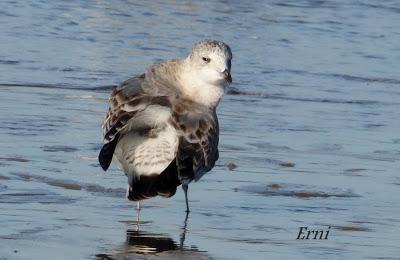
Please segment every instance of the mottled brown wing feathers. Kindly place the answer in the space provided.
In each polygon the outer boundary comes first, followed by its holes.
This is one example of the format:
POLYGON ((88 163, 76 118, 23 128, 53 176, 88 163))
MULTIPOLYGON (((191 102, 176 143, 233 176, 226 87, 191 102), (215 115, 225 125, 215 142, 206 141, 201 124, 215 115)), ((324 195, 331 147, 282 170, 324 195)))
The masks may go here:
POLYGON ((218 132, 219 134, 218 120, 215 111, 188 100, 182 100, 173 107, 173 124, 180 133, 181 134, 177 158, 180 176, 181 180, 199 180, 203 174, 211 170, 214 166, 219 157, 218 150, 218 132))
POLYGON ((213 168, 218 157, 218 122, 215 110, 206 107, 187 99, 173 99, 172 105, 169 96, 150 96, 143 91, 142 84, 145 78, 143 75, 124 82, 121 86, 114 89, 110 96, 109 103, 110 107, 103 125, 104 137, 104 145, 102 150, 99 155, 99 161, 105 171, 111 163, 113 153, 119 138, 130 119, 137 113, 146 109, 147 106, 155 104, 172 108, 172 114, 171 123, 177 130, 180 137, 179 148, 176 158, 181 180, 188 179, 189 181, 200 179, 203 174, 209 171, 213 168))
POLYGON ((142 88, 142 84, 146 76, 142 75, 130 79, 126 81, 118 87, 113 89, 109 99, 109 109, 103 124, 103 128, 104 144, 98 158, 101 165, 104 170, 107 170, 112 160, 112 157, 121 132, 126 127, 129 120, 137 113, 146 109, 150 105, 158 104, 158 105, 171 107, 171 104, 167 96, 151 96, 145 93, 142 88))

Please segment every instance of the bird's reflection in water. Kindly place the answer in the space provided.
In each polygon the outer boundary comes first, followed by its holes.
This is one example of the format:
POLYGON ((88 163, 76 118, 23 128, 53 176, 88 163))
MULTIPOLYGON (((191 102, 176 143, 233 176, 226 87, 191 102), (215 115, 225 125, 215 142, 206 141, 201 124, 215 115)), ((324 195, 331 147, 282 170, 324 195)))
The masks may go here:
POLYGON ((181 250, 185 250, 184 246, 184 242, 186 234, 187 229, 187 225, 189 214, 186 214, 181 234, 180 235, 180 243, 178 244, 171 238, 169 236, 162 234, 154 234, 146 232, 141 230, 140 225, 140 211, 138 211, 136 224, 134 229, 128 229, 126 235, 126 246, 129 251, 140 254, 152 254, 166 251, 181 250))
POLYGON ((128 230, 127 233, 126 249, 131 253, 146 254, 153 254, 162 252, 167 251, 178 250, 178 245, 174 241, 174 240, 169 237, 162 234, 152 234, 140 231, 128 230))
POLYGON ((143 255, 155 255, 163 252, 169 254, 174 255, 184 253, 184 254, 191 253, 200 253, 196 247, 186 247, 184 245, 186 234, 189 215, 186 214, 183 225, 181 229, 180 239, 179 244, 166 234, 149 233, 145 231, 141 230, 141 224, 144 224, 139 219, 140 212, 138 212, 138 216, 134 228, 127 229, 126 236, 126 241, 124 245, 116 250, 114 254, 109 255, 101 254, 96 255, 96 259, 124 259, 133 257, 138 254, 143 255))

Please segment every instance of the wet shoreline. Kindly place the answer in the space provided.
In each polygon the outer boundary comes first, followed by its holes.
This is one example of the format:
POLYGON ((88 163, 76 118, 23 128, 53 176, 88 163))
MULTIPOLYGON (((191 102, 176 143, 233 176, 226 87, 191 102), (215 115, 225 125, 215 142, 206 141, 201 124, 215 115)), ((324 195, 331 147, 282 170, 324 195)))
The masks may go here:
POLYGON ((369 0, 328 2, 302 0, 295 3, 274 1, 243 1, 161 2, 112 0, 108 1, 45 1, 23 4, 17 1, 0 2, 0 39, 0 251, 0 259, 266 259, 383 259, 397 259, 399 254, 400 179, 398 175, 400 151, 398 52, 398 8, 395 2, 378 3, 369 0), (220 158, 212 172, 190 186, 189 195, 192 211, 186 219, 183 192, 179 189, 174 197, 167 199, 160 198, 144 201, 139 221, 133 204, 125 199, 126 177, 114 166, 105 174, 98 165, 97 157, 101 144, 101 122, 107 108, 108 91, 116 84, 143 72, 152 62, 186 56, 194 42, 202 38, 215 38, 227 42, 233 50, 233 84, 217 110, 220 122, 220 158), (296 241, 300 226, 316 230, 331 227, 328 240, 296 241))
MULTIPOLYGON (((376 178, 370 168, 374 167, 394 182, 385 184, 386 193, 396 194, 398 185, 389 174, 377 166, 394 162, 396 153, 381 152, 369 154, 353 154, 343 151, 343 147, 320 144, 308 150, 308 155, 313 154, 313 159, 307 162, 300 147, 295 148, 289 143, 283 145, 271 140, 253 139, 257 132, 247 134, 249 138, 239 139, 238 129, 229 127, 240 114, 230 110, 240 104, 247 104, 248 98, 253 103, 276 101, 260 98, 227 95, 221 105, 220 118, 224 130, 221 135, 221 159, 214 170, 199 182, 191 185, 190 198, 193 208, 188 221, 184 221, 184 198, 180 189, 172 199, 158 198, 144 202, 138 229, 135 207, 124 198, 125 178, 118 168, 113 167, 110 173, 103 173, 96 160, 99 145, 94 141, 101 138, 99 129, 107 93, 92 91, 77 92, 69 89, 38 89, 37 88, 0 89, 1 94, 10 106, 8 115, 2 113, 3 126, 17 119, 22 123, 1 128, 4 138, 0 160, 0 201, 2 225, 0 239, 4 242, 2 252, 8 258, 23 258, 28 255, 37 258, 41 255, 57 255, 56 251, 49 250, 31 243, 33 239, 63 250, 80 248, 75 256, 102 259, 113 259, 143 257, 170 258, 224 258, 232 254, 228 251, 219 251, 216 244, 227 248, 238 247, 238 257, 251 256, 257 258, 267 249, 286 254, 305 246, 294 242, 299 226, 332 226, 333 230, 324 250, 315 245, 308 248, 311 252, 330 251, 349 256, 350 252, 340 251, 344 244, 353 248, 363 247, 365 243, 373 243, 389 252, 396 252, 397 233, 390 226, 400 224, 389 216, 395 216, 398 209, 392 206, 383 194, 371 193, 376 178), (351 155, 350 164, 343 161, 342 170, 329 171, 327 165, 338 166, 334 163, 325 163, 325 168, 319 168, 318 156, 322 162, 334 158, 341 161, 351 155), (36 100, 20 107, 17 100, 27 100, 27 96, 36 100), (388 244, 378 238, 383 234, 388 235, 394 241, 388 244), (369 162, 359 169, 354 161, 369 162), (185 237, 185 246, 181 246, 181 237, 185 237), (75 234, 85 232, 78 240, 75 234), (42 109, 52 107, 56 110, 42 109)), ((258 123, 259 114, 255 113, 245 121, 258 123)), ((319 132, 311 131, 312 135, 324 135, 327 131, 319 132)), ((300 136, 304 131, 296 131, 300 136)))

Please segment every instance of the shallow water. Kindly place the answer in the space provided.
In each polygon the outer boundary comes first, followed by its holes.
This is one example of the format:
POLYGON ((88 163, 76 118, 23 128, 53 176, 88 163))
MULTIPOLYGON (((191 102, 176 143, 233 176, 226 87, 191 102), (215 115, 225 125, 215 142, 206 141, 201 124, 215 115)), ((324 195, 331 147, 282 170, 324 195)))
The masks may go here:
POLYGON ((360 259, 398 259, 400 251, 400 210, 399 195, 400 121, 399 34, 400 11, 396 1, 254 1, 247 3, 236 1, 202 2, 150 1, 36 1, 29 4, 13 0, 0 2, 0 259, 159 259, 266 259, 360 259), (218 38, 230 44, 234 53, 233 72, 234 84, 218 109, 221 128, 220 159, 212 172, 190 186, 189 193, 192 211, 186 219, 182 191, 169 199, 157 198, 144 202, 139 221, 133 204, 125 200, 125 176, 115 167, 105 174, 95 160, 101 145, 100 124, 107 107, 106 103, 110 86, 141 72, 153 61, 185 56, 195 41, 202 38, 218 38), (328 240, 295 240, 301 226, 325 230, 331 226, 328 240))

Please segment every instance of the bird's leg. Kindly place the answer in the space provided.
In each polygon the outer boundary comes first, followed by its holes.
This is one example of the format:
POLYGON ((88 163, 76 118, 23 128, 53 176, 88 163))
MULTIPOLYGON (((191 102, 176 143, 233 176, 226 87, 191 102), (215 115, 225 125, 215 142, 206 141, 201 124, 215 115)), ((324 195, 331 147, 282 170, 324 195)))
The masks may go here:
POLYGON ((137 201, 137 205, 136 210, 139 211, 141 210, 140 205, 140 201, 137 201))
POLYGON ((140 210, 138 210, 137 213, 136 226, 135 230, 138 232, 139 231, 140 217, 140 210))
POLYGON ((180 239, 180 249, 183 249, 185 239, 187 228, 187 224, 189 213, 190 212, 186 212, 186 216, 184 221, 184 225, 182 229, 182 231, 180 239))
POLYGON ((184 191, 186 204, 186 212, 188 213, 190 212, 189 207, 187 192, 188 190, 188 184, 182 184, 182 187, 184 191))

